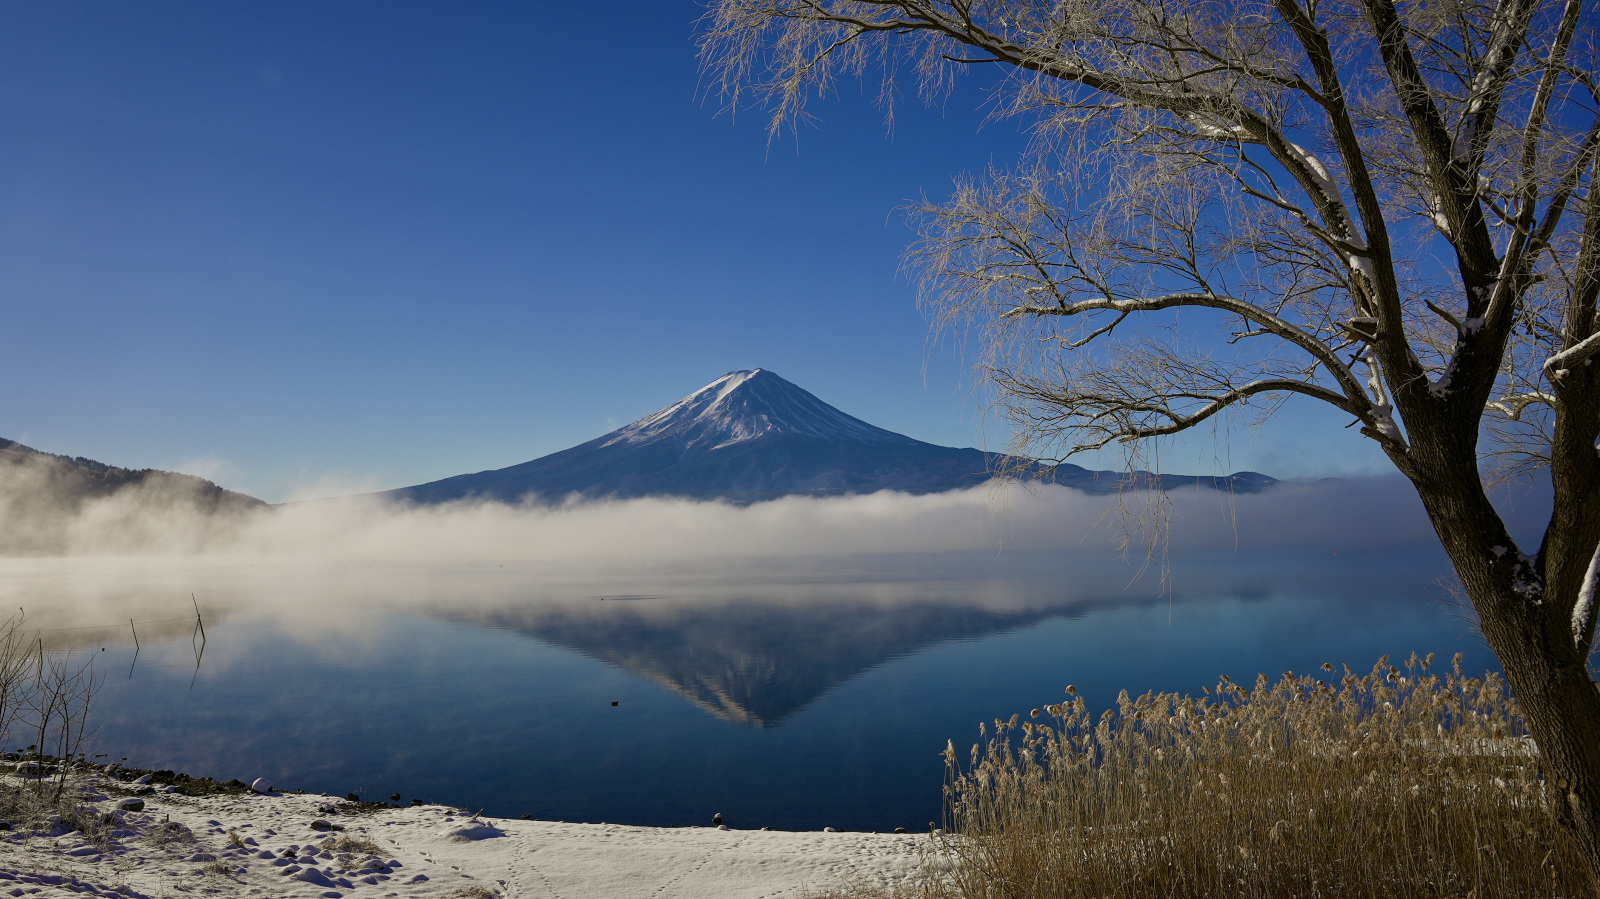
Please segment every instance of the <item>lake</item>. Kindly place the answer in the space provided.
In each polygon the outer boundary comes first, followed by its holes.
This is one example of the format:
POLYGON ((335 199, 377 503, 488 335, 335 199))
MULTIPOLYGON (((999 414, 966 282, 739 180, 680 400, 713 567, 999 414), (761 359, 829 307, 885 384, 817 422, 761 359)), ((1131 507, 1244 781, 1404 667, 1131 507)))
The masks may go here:
POLYGON ((668 826, 707 825, 716 811, 734 828, 916 830, 939 818, 945 741, 966 755, 980 723, 1060 700, 1071 683, 1098 709, 1112 703, 1120 689, 1195 692, 1225 674, 1240 682, 1344 661, 1365 671, 1383 654, 1460 653, 1475 674, 1497 666, 1440 582, 1450 571, 1440 551, 1415 547, 1386 552, 1242 552, 1175 555, 1170 590, 1157 572, 1099 553, 991 552, 768 558, 704 565, 666 561, 571 571, 544 565, 379 565, 242 560, 0 559, 4 601, 22 607, 46 644, 94 654, 100 677, 97 748, 137 765, 223 779, 265 776, 281 787, 381 799, 394 793, 513 817, 668 826), (196 631, 191 592, 203 614, 204 638, 196 631))

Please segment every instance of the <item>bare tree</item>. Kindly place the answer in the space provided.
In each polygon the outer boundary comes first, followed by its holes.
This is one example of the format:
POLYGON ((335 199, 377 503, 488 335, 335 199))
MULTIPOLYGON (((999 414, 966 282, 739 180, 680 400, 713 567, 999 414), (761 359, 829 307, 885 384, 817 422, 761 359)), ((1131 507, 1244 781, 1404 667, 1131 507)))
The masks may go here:
POLYGON ((913 209, 922 239, 912 250, 931 307, 941 323, 978 322, 988 338, 984 373, 1019 426, 1024 448, 1046 457, 1177 434, 1233 409, 1269 413, 1285 398, 1308 397, 1342 410, 1415 486, 1531 725, 1562 821, 1579 842, 1600 885, 1600 692, 1590 671, 1600 577, 1600 322, 1600 200, 1593 195, 1600 135, 1595 8, 1578 0, 713 0, 702 24, 702 62, 728 102, 765 104, 775 130, 803 115, 806 98, 831 91, 838 78, 882 73, 880 100, 891 103, 907 70, 926 99, 944 97, 962 72, 990 72, 994 116, 1023 118, 1033 141, 1015 167, 959 179, 952 197, 913 209), (1538 548, 1518 547, 1487 496, 1486 482, 1548 466, 1554 513, 1538 548))

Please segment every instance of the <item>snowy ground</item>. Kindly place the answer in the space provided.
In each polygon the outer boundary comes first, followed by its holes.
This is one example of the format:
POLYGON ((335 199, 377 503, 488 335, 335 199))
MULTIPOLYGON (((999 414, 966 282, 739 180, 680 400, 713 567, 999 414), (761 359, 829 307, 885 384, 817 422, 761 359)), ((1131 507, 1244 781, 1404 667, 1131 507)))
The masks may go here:
POLYGON ((691 828, 671 829, 472 818, 460 810, 442 806, 366 809, 324 795, 239 793, 199 796, 160 792, 141 796, 143 809, 117 811, 132 786, 97 775, 84 782, 83 804, 122 820, 99 845, 66 828, 0 830, 0 896, 55 897, 90 895, 134 899, 196 895, 283 897, 529 897, 750 899, 791 896, 850 883, 890 885, 921 877, 929 836, 824 832, 798 833, 691 828), (313 821, 340 829, 313 829, 313 821))

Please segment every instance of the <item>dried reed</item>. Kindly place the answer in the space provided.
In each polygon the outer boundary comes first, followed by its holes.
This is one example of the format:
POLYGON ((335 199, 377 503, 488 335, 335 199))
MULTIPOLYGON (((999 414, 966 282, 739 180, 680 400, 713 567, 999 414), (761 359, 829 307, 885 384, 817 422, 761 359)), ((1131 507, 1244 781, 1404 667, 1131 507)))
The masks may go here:
POLYGON ((1414 654, 1400 670, 1382 659, 1368 675, 1345 672, 1336 683, 1286 672, 1275 685, 1262 674, 1250 691, 1225 679, 1198 698, 1170 694, 1120 695, 1117 706, 1096 718, 1071 687, 1068 701, 993 724, 963 770, 953 747, 947 748, 947 831, 939 849, 953 864, 919 891, 937 899, 1076 899, 1363 897, 1562 897, 1592 894, 1582 862, 1549 814, 1549 796, 1516 705, 1499 676, 1464 677, 1457 656, 1451 673, 1440 676, 1414 654))

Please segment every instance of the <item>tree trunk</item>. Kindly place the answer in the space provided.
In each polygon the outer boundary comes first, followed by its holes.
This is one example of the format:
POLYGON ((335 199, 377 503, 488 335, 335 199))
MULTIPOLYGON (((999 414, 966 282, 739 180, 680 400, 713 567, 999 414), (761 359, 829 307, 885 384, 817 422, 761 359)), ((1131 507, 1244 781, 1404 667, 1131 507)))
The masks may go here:
POLYGON ((1466 545, 1481 542, 1463 534, 1438 531, 1478 615, 1484 635, 1499 661, 1538 748, 1541 768, 1556 817, 1575 840, 1588 865, 1592 886, 1600 896, 1600 691, 1574 645, 1570 622, 1558 610, 1571 608, 1570 596, 1564 604, 1546 595, 1538 605, 1514 589, 1514 580, 1494 576, 1508 566, 1483 564, 1483 552, 1466 545))

